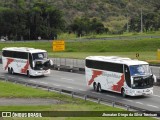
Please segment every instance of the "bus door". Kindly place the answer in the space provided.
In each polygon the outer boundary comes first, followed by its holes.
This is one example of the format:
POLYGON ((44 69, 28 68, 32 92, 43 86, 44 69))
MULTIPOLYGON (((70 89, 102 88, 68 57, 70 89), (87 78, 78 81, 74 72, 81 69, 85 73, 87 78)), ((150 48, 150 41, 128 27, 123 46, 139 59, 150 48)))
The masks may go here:
POLYGON ((131 79, 129 67, 126 65, 124 65, 124 70, 126 85, 127 83, 128 87, 131 87, 131 79))
POLYGON ((29 53, 29 60, 30 68, 33 69, 33 58, 31 53, 29 53))

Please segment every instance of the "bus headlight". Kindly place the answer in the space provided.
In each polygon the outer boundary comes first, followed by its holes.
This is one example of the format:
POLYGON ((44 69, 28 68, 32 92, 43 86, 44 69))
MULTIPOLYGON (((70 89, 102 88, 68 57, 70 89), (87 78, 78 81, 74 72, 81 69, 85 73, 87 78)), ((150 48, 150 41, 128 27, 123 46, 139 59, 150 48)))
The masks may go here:
POLYGON ((132 83, 132 87, 135 87, 137 85, 133 84, 132 83))

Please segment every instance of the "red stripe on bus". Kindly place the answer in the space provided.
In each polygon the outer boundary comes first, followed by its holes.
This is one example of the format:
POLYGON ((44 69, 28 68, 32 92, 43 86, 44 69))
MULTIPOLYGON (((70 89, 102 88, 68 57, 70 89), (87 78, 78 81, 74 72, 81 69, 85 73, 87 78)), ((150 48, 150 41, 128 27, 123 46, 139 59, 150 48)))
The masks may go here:
POLYGON ((117 83, 117 84, 112 86, 112 90, 115 91, 121 92, 121 89, 124 84, 124 73, 121 77, 121 78, 117 83))
POLYGON ((5 67, 5 71, 8 67, 8 65, 14 61, 14 59, 8 58, 7 59, 7 63, 5 67))
POLYGON ((25 64, 24 68, 21 69, 21 73, 27 73, 27 71, 29 67, 29 61, 27 61, 26 66, 25 64))
POLYGON ((92 71, 93 73, 92 78, 89 80, 88 85, 91 85, 96 77, 97 77, 102 74, 102 71, 98 71, 94 70, 92 71))

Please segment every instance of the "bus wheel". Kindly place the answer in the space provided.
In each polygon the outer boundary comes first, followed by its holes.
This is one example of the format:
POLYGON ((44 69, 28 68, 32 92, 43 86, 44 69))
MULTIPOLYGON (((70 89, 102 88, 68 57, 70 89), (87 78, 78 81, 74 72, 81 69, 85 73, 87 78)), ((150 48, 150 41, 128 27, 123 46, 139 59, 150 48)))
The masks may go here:
POLYGON ((97 86, 95 82, 94 81, 93 88, 96 92, 97 89, 97 86))
POLYGON ((97 90, 97 92, 102 92, 101 85, 102 84, 98 83, 97 90))
POLYGON ((126 97, 125 91, 126 90, 122 88, 121 93, 124 98, 126 97))
POLYGON ((27 71, 27 76, 30 78, 31 77, 29 71, 27 71))
POLYGON ((13 76, 14 72, 13 68, 11 68, 10 72, 13 76))
POLYGON ((8 73, 11 74, 11 71, 9 67, 8 68, 8 73))

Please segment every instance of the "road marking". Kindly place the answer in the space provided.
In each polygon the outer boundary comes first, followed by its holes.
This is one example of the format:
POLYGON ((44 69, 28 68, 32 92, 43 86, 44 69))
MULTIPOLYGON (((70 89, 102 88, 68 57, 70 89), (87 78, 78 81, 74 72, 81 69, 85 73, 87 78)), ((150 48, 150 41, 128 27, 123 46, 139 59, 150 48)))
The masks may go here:
POLYGON ((104 95, 107 96, 111 97, 116 98, 115 96, 109 95, 104 95))
POLYGON ((153 94, 152 96, 160 97, 160 96, 156 95, 153 94))
POLYGON ((44 82, 43 82, 39 82, 43 84, 49 84, 44 82))
POLYGON ((73 87, 72 87, 68 87, 66 88, 73 89, 73 87))
POLYGON ((51 84, 58 87, 62 85, 56 84, 51 84))
POLYGON ((78 89, 80 91, 84 91, 86 90, 78 89))
POLYGON ((14 78, 16 77, 10 76, 8 77, 13 78, 14 78))
POLYGON ((158 107, 153 105, 147 104, 147 106, 153 107, 156 108, 160 108, 158 107))
POLYGON ((74 81, 73 79, 64 78, 60 78, 63 80, 74 81))
POLYGON ((34 82, 35 82, 37 81, 31 80, 29 81, 34 82))
POLYGON ((144 105, 142 104, 144 103, 139 102, 135 102, 138 104, 144 105))

